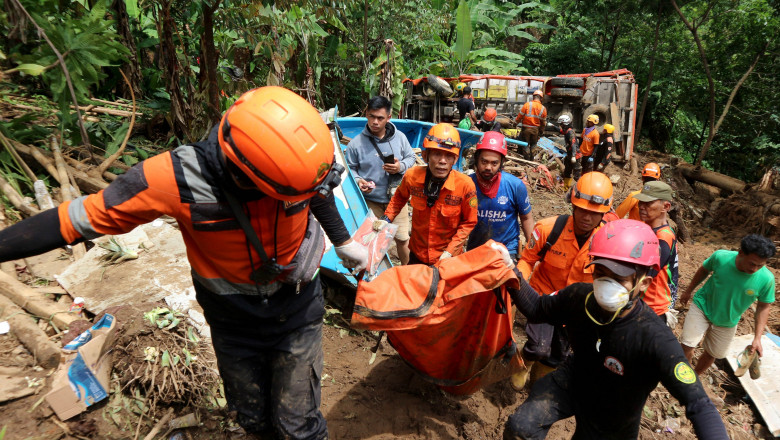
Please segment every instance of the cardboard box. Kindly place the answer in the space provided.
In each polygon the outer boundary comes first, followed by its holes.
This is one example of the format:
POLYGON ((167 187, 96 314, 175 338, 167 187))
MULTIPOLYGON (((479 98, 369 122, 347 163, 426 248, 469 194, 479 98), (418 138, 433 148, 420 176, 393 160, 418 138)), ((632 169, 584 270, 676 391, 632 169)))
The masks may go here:
POLYGON ((55 373, 51 391, 44 397, 54 411, 61 420, 66 420, 85 411, 91 405, 105 399, 108 395, 108 389, 112 364, 112 358, 110 350, 116 335, 116 324, 114 316, 106 314, 89 329, 63 348, 66 353, 65 360, 55 373))

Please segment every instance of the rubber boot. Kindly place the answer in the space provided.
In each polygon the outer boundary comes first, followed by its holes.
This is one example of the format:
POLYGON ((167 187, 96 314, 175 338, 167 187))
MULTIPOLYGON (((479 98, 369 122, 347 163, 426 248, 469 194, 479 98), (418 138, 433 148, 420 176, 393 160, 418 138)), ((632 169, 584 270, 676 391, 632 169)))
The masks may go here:
POLYGON ((531 150, 529 146, 527 145, 522 147, 522 153, 523 157, 527 160, 532 160, 531 150))
POLYGON ((540 379, 551 372, 556 370, 556 367, 551 367, 538 362, 534 364, 533 368, 530 373, 530 381, 529 386, 532 386, 540 379))
POLYGON ((568 191, 571 187, 573 183, 573 178, 569 177, 570 178, 564 178, 564 191, 568 191))
POLYGON ((513 389, 518 392, 522 391, 528 381, 529 373, 536 362, 523 359, 526 367, 524 370, 514 374, 510 378, 510 383, 513 389))

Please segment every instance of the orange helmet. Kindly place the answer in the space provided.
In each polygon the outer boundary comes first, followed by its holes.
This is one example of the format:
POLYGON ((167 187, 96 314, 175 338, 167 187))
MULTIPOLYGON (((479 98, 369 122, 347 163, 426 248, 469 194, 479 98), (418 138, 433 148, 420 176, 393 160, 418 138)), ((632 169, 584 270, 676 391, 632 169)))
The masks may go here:
POLYGON ((423 142, 423 147, 427 150, 436 149, 448 152, 453 154, 459 157, 461 143, 459 134, 456 128, 452 125, 448 123, 439 123, 430 129, 423 142))
POLYGON ((597 212, 605 213, 610 210, 613 200, 613 187, 611 182, 607 176, 600 172, 590 172, 585 174, 578 180, 576 185, 571 194, 571 203, 576 206, 586 210, 597 212))
POLYGON ((644 166, 642 173, 642 177, 649 177, 660 181, 661 176, 661 172, 660 167, 657 163, 649 163, 644 166))
POLYGON ((297 201, 307 199, 318 193, 326 195, 340 183, 343 167, 334 162, 334 145, 328 128, 315 108, 301 97, 283 87, 262 87, 245 92, 228 110, 222 118, 219 134, 219 144, 227 159, 238 167, 263 192, 276 199, 287 201, 297 201))
POLYGON ((492 122, 496 118, 497 114, 497 112, 495 108, 487 108, 484 113, 483 118, 484 120, 488 122, 492 122))

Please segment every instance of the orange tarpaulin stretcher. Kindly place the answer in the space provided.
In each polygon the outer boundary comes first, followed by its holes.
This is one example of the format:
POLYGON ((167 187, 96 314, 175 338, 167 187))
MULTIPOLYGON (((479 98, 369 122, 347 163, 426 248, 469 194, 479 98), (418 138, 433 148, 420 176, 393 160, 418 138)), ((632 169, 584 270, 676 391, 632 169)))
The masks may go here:
POLYGON ((388 340, 404 360, 424 377, 446 391, 455 394, 471 394, 481 387, 505 378, 525 368, 512 335, 513 316, 507 287, 518 288, 518 279, 513 270, 504 264, 498 251, 489 247, 490 242, 462 255, 443 260, 433 266, 415 265, 397 267, 384 271, 373 282, 359 282, 352 322, 352 327, 387 331, 388 340))

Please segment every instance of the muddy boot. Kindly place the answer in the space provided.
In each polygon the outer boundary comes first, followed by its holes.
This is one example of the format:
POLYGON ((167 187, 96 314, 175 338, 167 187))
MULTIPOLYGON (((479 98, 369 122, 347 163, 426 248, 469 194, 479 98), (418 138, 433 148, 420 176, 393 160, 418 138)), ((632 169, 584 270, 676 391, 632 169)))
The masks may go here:
POLYGON ((535 363, 534 361, 530 361, 523 359, 526 367, 524 370, 514 374, 510 378, 510 383, 513 389, 518 392, 522 391, 528 381, 529 373, 535 363))
POLYGON ((527 145, 522 147, 522 156, 527 160, 532 160, 531 150, 529 146, 527 145))
POLYGON ((571 187, 573 183, 573 178, 569 177, 570 178, 564 178, 564 185, 563 187, 564 191, 568 191, 571 187))
POLYGON ((548 366, 537 361, 534 366, 530 373, 530 381, 529 386, 533 386, 537 381, 549 373, 556 370, 556 368, 548 366))

